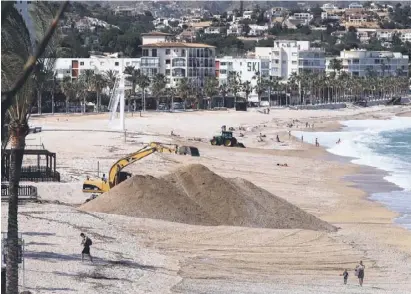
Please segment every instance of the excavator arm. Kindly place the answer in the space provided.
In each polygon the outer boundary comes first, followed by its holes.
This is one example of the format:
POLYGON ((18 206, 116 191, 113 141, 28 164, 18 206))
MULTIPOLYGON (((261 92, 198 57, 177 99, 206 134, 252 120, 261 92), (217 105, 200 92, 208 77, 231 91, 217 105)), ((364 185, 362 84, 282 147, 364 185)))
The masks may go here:
POLYGON ((116 185, 125 179, 120 177, 122 169, 133 163, 146 157, 156 152, 178 154, 189 154, 192 156, 199 156, 198 148, 193 147, 183 146, 179 146, 172 144, 167 144, 152 142, 139 150, 120 159, 112 166, 109 172, 108 177, 108 181, 103 179, 87 179, 83 184, 83 192, 88 193, 103 193, 108 191, 116 185))
POLYGON ((115 163, 111 168, 109 172, 109 179, 108 177, 109 187, 112 188, 118 184, 118 176, 122 169, 131 164, 150 155, 155 152, 170 153, 176 153, 179 147, 175 145, 169 145, 169 147, 164 144, 152 142, 148 145, 137 151, 127 156, 122 158, 115 163))

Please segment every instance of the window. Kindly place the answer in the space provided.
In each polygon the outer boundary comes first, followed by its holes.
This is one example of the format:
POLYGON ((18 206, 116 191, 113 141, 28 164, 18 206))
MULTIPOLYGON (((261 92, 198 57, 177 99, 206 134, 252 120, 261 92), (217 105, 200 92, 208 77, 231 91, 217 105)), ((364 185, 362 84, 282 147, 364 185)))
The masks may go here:
POLYGON ((167 74, 165 75, 170 75, 170 69, 166 69, 165 73, 167 74))
POLYGON ((149 56, 149 52, 148 49, 143 49, 142 52, 142 56, 149 56))
POLYGON ((170 59, 168 59, 164 62, 167 64, 170 64, 170 59))
POLYGON ((115 62, 115 66, 119 66, 119 62, 115 62))
POLYGON ((220 74, 226 74, 227 72, 227 70, 220 70, 220 74))
POLYGON ((374 62, 375 64, 379 64, 380 62, 380 60, 379 59, 375 59, 374 62))
POLYGON ((181 52, 182 56, 184 56, 186 55, 186 53, 185 49, 182 49, 182 54, 181 52))
POLYGON ((355 64, 359 64, 359 59, 353 59, 353 62, 351 63, 355 64))
MULTIPOLYGON (((292 56, 297 56, 297 54, 298 53, 294 52, 293 51, 292 56)), ((278 55, 278 54, 277 53, 277 55, 278 55)))
POLYGON ((70 70, 67 70, 66 73, 69 74, 70 72, 70 70))
POLYGON ((170 49, 166 49, 166 50, 165 54, 168 55, 170 55, 171 51, 170 53, 171 50, 170 49))
POLYGON ((80 62, 80 65, 84 65, 84 62, 80 62))
POLYGON ((292 61, 293 66, 294 65, 297 64, 297 61, 292 61))
POLYGON ((157 57, 157 49, 152 49, 152 57, 157 57))
POLYGON ((130 62, 126 62, 126 66, 129 66, 130 64, 130 62))
POLYGON ((222 66, 226 66, 226 62, 221 62, 220 66, 221 65, 222 66))

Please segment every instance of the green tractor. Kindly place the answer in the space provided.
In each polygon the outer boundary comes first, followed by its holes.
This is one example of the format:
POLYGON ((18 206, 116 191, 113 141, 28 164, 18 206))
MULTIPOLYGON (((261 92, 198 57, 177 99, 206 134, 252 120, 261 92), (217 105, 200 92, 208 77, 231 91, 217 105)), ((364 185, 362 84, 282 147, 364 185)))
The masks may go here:
POLYGON ((234 136, 233 138, 233 132, 229 131, 222 131, 220 136, 213 136, 213 137, 210 141, 211 145, 215 145, 219 146, 223 145, 227 147, 243 147, 244 149, 244 145, 240 143, 239 144, 237 140, 234 136))

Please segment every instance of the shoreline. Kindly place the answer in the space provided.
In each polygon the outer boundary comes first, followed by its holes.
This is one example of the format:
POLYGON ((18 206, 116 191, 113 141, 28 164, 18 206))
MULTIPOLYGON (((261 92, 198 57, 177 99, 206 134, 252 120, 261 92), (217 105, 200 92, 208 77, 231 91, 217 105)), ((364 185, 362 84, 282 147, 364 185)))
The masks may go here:
MULTIPOLYGON (((382 224, 386 224, 387 217, 390 221, 389 226, 406 240, 409 240, 409 245, 401 241, 395 244, 395 238, 386 240, 385 244, 393 245, 407 253, 411 258, 411 231, 395 221, 400 218, 405 214, 396 211, 380 201, 372 198, 375 194, 397 192, 402 192, 404 189, 384 178, 390 174, 386 171, 378 168, 351 162, 357 158, 337 155, 327 151, 328 147, 320 146, 323 152, 327 154, 325 160, 335 161, 348 166, 353 166, 353 170, 342 175, 340 179, 346 186, 357 190, 357 193, 353 193, 354 196, 368 203, 371 208, 379 208, 382 217, 377 218, 382 224), (406 235, 401 235, 403 233, 406 235)), ((344 126, 339 122, 340 127, 336 128, 335 121, 330 127, 324 126, 318 129, 309 130, 309 132, 338 132, 343 130, 344 126)), ((336 225, 332 220, 341 220, 341 215, 344 209, 340 209, 341 211, 337 210, 335 214, 331 214, 324 219, 336 225)), ((411 116, 411 111, 407 111, 399 114, 393 114, 392 117, 398 116, 403 117, 407 117, 411 116)), ((379 120, 377 117, 367 118, 363 120, 379 120)), ((310 148, 317 148, 311 143, 305 143, 310 145, 310 148)), ((324 156, 319 156, 320 159, 324 159, 324 156)), ((341 222, 339 224, 346 223, 341 222)))

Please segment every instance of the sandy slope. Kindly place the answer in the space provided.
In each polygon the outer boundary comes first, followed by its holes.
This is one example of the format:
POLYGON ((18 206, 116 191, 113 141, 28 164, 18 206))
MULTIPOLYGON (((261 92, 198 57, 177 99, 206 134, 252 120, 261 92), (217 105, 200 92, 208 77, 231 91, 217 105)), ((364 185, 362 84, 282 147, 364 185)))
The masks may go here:
MULTIPOLYGON (((364 193, 341 182, 340 177, 359 171, 357 167, 329 160, 329 156, 319 148, 310 147, 292 138, 288 138, 286 125, 294 119, 300 120, 296 127, 304 129, 304 121, 315 122, 315 128, 338 127, 338 119, 371 117, 386 118, 395 113, 410 110, 406 107, 349 109, 341 111, 306 111, 274 110, 268 115, 252 112, 164 114, 145 114, 142 118, 136 117, 127 119, 128 136, 125 144, 123 134, 95 131, 107 129, 106 116, 69 117, 68 116, 32 118, 33 125, 51 129, 94 129, 94 131, 51 131, 29 136, 28 144, 38 144, 40 140, 50 150, 57 153, 57 165, 64 183, 38 183, 40 198, 51 201, 58 200, 64 204, 27 204, 20 206, 19 226, 26 242, 26 286, 36 293, 292 293, 409 293, 411 289, 411 233, 392 224, 393 213, 379 205, 364 199, 364 193), (80 212, 75 207, 83 202, 86 196, 81 193, 81 181, 86 174, 95 175, 98 161, 105 172, 118 157, 133 151, 152 140, 164 142, 176 141, 199 146, 202 157, 196 158, 175 155, 155 154, 126 169, 136 174, 146 174, 159 177, 186 163, 201 163, 221 176, 243 178, 341 228, 336 234, 304 230, 278 230, 249 228, 192 226, 156 220, 80 212), (205 139, 217 132, 222 124, 235 127, 242 125, 246 128, 242 140, 249 149, 229 149, 189 140, 195 136, 205 139), (79 262, 80 231, 86 232, 93 240, 92 252, 96 258, 95 264, 79 262), (366 264, 366 281, 362 290, 356 285, 352 269, 361 258, 366 264), (339 274, 347 267, 351 274, 348 287, 343 286, 339 274), (267 136, 263 142, 257 142, 260 131, 267 136), (183 137, 177 138, 169 136, 171 129, 183 137), (278 132, 283 143, 276 143, 274 139, 278 132), (290 166, 286 169, 275 164, 286 162, 290 166)), ((7 205, 2 203, 2 232, 7 228, 7 205)))

